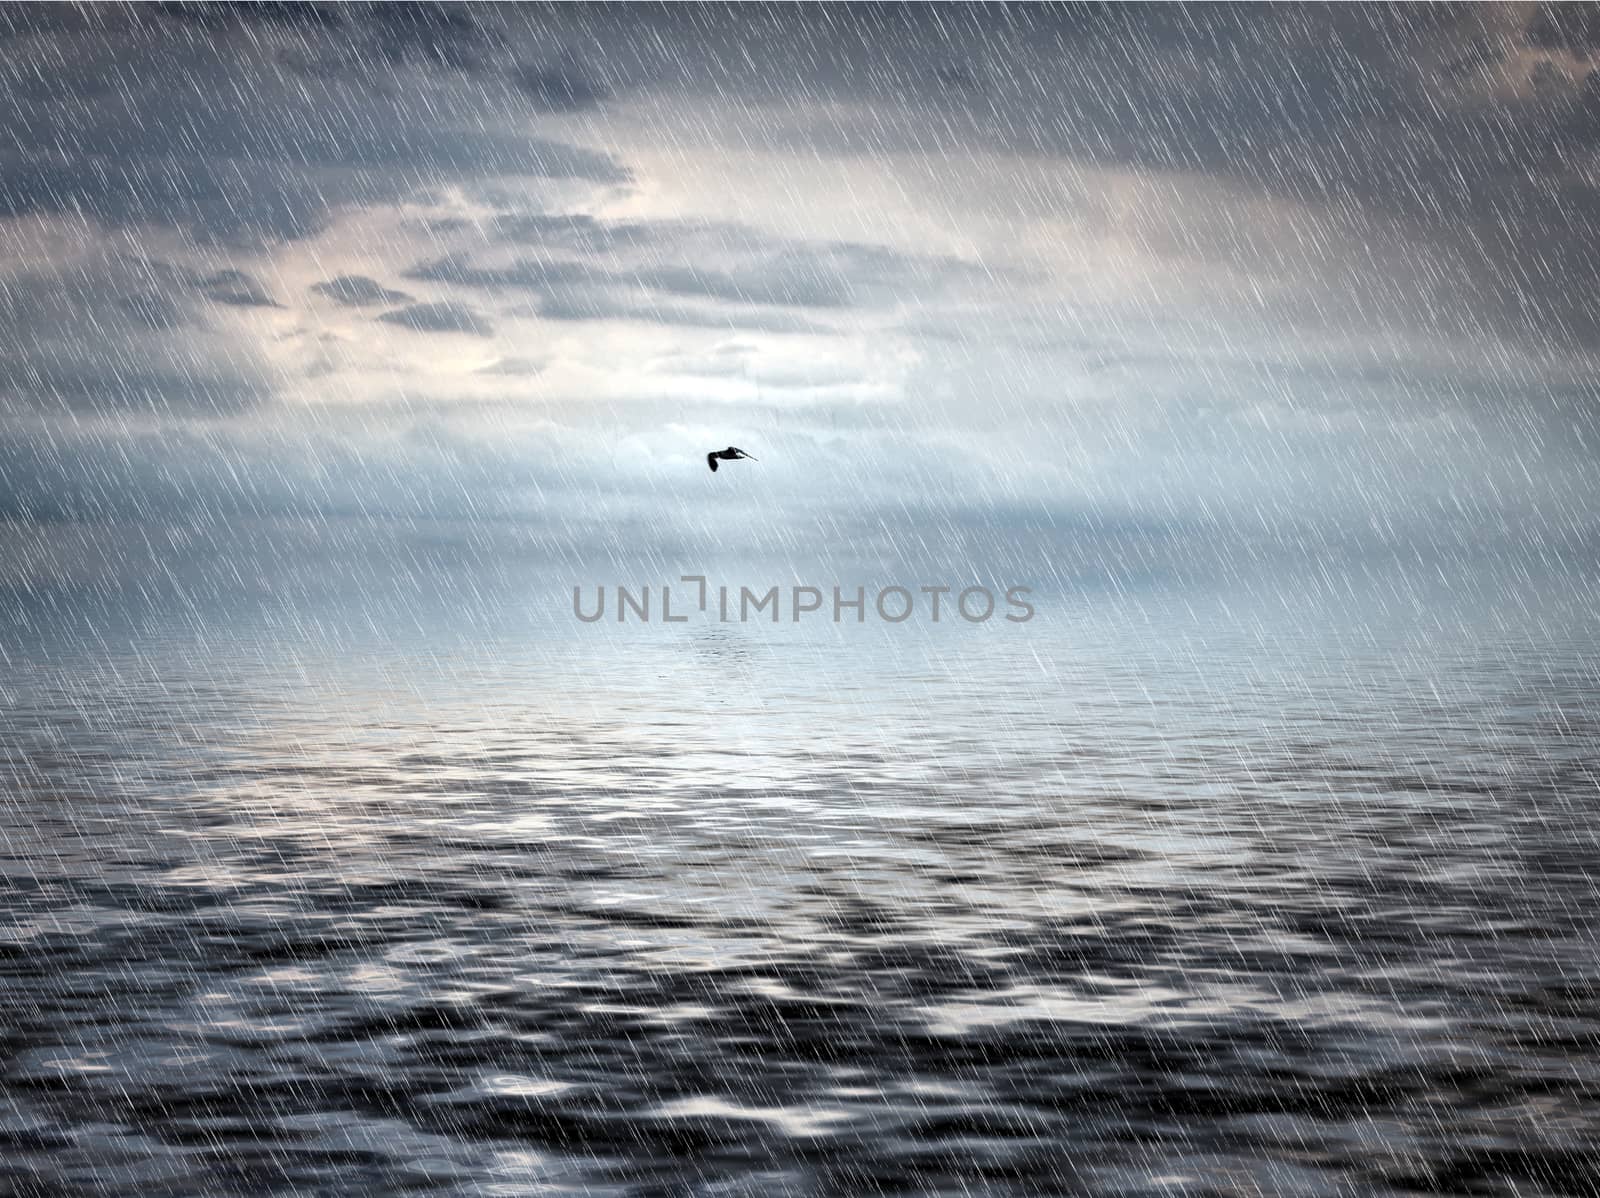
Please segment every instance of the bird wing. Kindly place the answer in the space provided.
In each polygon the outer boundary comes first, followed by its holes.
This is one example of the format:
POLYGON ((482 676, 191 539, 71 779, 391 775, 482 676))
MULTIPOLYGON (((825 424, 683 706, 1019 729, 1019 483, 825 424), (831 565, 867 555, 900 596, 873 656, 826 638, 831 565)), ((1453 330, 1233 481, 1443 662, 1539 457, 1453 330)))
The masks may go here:
POLYGON ((715 452, 711 452, 707 454, 707 460, 709 467, 712 472, 716 472, 718 468, 717 456, 715 452))

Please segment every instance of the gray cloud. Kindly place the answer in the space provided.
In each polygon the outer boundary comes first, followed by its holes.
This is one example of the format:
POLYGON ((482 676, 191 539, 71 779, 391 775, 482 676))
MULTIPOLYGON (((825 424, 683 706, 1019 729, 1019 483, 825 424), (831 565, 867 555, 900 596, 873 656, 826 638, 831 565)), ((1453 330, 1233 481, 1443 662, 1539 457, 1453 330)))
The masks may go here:
POLYGON ((503 266, 477 266, 463 253, 417 265, 405 273, 405 278, 489 292, 524 291, 535 293, 538 316, 559 321, 632 320, 671 326, 758 329, 775 332, 814 333, 834 331, 829 325, 798 313, 765 311, 756 297, 716 296, 707 291, 695 292, 686 287, 678 293, 715 302, 698 305, 661 297, 670 291, 671 275, 656 277, 654 272, 632 273, 587 261, 522 258, 503 266))
POLYGON ((1600 8, 1593 4, 1557 2, 1545 2, 1537 5, 1527 27, 1528 37, 1532 44, 1541 48, 1583 52, 1600 49, 1600 8))
POLYGON ((563 261, 544 258, 518 260, 506 266, 474 266, 467 254, 455 254, 418 264, 404 272, 405 279, 485 289, 546 290, 574 285, 597 284, 611 281, 611 276, 604 266, 577 261, 563 261))
POLYGON ((464 333, 477 336, 492 335, 493 327, 486 319, 465 305, 448 302, 414 304, 385 313, 378 318, 385 322, 421 332, 464 333))
POLYGON ((113 299, 115 306, 141 326, 152 331, 170 331, 183 325, 186 321, 185 313, 170 299, 158 294, 137 294, 113 299))
MULTIPOLYGON (((307 236, 338 206, 380 204, 437 186, 514 174, 624 183, 627 170, 605 154, 512 131, 529 100, 549 110, 591 106, 604 96, 659 109, 666 134, 679 111, 707 106, 745 115, 744 134, 754 145, 789 144, 797 154, 948 153, 987 149, 1232 179, 1304 202, 1400 219, 1460 266, 1486 324, 1513 335, 1594 347, 1600 320, 1580 296, 1600 286, 1600 197, 1580 165, 1600 148, 1600 88, 1583 56, 1593 44, 1593 19, 1581 5, 1537 5, 1517 20, 1478 6, 1056 6, 865 9, 814 21, 801 10, 712 7, 668 9, 204 5, 8 22, 30 51, 0 64, 0 80, 17 111, 0 135, 0 213, 80 212, 109 225, 173 224, 204 240, 246 243, 307 236), (130 71, 133 47, 166 38, 162 73, 130 71), (274 62, 244 26, 271 25, 291 41, 274 62), (291 52, 318 69, 287 87, 280 65, 291 52), (429 75, 397 86, 396 71, 429 75)), ((695 260, 675 284, 714 297, 750 294, 749 284, 695 260)), ((601 232, 575 217, 566 230, 533 230, 590 251, 601 232)), ((779 302, 815 279, 774 286, 779 302)), ((610 239, 637 232, 622 224, 602 231, 610 239)))
POLYGON ((506 357, 480 369, 477 373, 485 375, 526 378, 537 376, 545 370, 546 364, 537 360, 524 357, 506 357))
POLYGON ((372 278, 354 275, 344 275, 313 285, 311 291, 332 299, 345 306, 356 307, 376 305, 394 305, 410 302, 413 297, 404 292, 388 289, 372 278))
POLYGON ((311 0, 244 0, 238 3, 227 0, 165 0, 149 7, 162 16, 190 23, 209 30, 225 29, 233 24, 257 24, 293 27, 335 28, 344 24, 338 8, 311 0))
POLYGON ((451 182, 513 175, 621 183, 627 172, 605 153, 545 139, 513 124, 517 109, 509 88, 500 114, 476 97, 396 92, 390 79, 366 86, 348 72, 305 78, 284 71, 245 25, 289 26, 313 48, 343 55, 365 46, 371 61, 403 64, 423 60, 443 69, 460 69, 474 19, 464 7, 402 5, 341 8, 325 18, 306 6, 207 5, 167 11, 101 9, 94 26, 70 27, 14 38, 0 58, 0 91, 10 110, 0 130, 0 217, 46 212, 81 215, 114 228, 153 225, 179 228, 202 242, 251 245, 304 237, 324 228, 329 212, 341 206, 389 203, 451 182), (161 71, 138 69, 152 55, 161 58, 161 71))
POLYGON ((883 306, 904 299, 931 300, 951 284, 982 282, 995 276, 978 264, 947 256, 905 254, 881 246, 836 242, 832 243, 788 243, 727 270, 710 270, 695 265, 659 267, 642 271, 637 278, 645 285, 675 295, 700 296, 737 303, 830 308, 883 306))
POLYGON ((1100 505, 1338 518, 1527 507, 1552 524, 1592 509, 1597 396, 1582 373, 1600 347, 1600 79, 1589 11, 1559 6, 312 6, 265 4, 0 10, 0 511, 107 520, 130 500, 140 511, 391 512, 473 519, 487 512, 536 512, 553 523, 583 517, 547 497, 581 493, 595 512, 665 541, 672 519, 706 516, 681 496, 678 460, 706 438, 777 445, 758 481, 794 504, 833 489, 862 512, 859 530, 905 519, 926 537, 1100 505), (218 441, 195 431, 309 419, 299 405, 262 412, 281 381, 262 358, 349 384, 359 403, 386 386, 458 388, 490 404, 519 393, 557 401, 599 377, 644 392, 583 406, 572 428, 506 451, 448 431, 393 448, 393 415, 371 399, 370 417, 292 451, 266 437, 218 441), (508 357, 450 384, 363 360, 361 339, 308 291, 416 333, 486 334, 532 311, 567 327, 546 330, 548 358, 508 357), (748 336, 739 355, 720 355, 717 332, 884 333, 886 354, 913 360, 889 416, 865 412, 843 392, 856 381, 877 384, 837 342, 793 348, 748 336), (776 406, 707 409, 678 402, 695 380, 743 376, 774 389, 825 393, 803 429, 776 406), (868 244, 887 215, 932 246, 991 246, 1005 261, 868 244), (662 368, 621 361, 607 374, 611 332, 577 322, 628 319, 659 327, 616 340, 662 368), (608 218, 593 213, 736 212, 742 220, 608 218), (672 151, 639 154, 660 177, 635 180, 619 144, 672 151), (345 243, 287 247, 351 218, 345 243), (290 306, 264 324, 215 307, 290 306), (1517 353, 1557 360, 1545 373, 1517 366, 1517 353), (295 279, 296 294, 275 294, 260 279, 295 279), (584 456, 585 441, 604 442, 604 460, 584 456))
POLYGON ((641 289, 629 292, 613 288, 553 288, 538 297, 537 313, 545 319, 561 321, 623 320, 686 328, 762 331, 783 334, 829 334, 838 332, 837 327, 791 310, 776 310, 723 304, 700 304, 665 301, 641 289))
POLYGON ((1473 339, 1489 332, 1531 344, 1590 350, 1600 347, 1600 313, 1582 297, 1600 288, 1600 195, 1587 164, 1600 150, 1600 78, 1587 56, 1594 40, 1592 9, 1571 3, 1515 9, 1479 5, 1042 5, 881 6, 815 19, 804 9, 704 6, 542 12, 526 32, 540 45, 605 45, 606 80, 619 108, 634 100, 661 138, 675 139, 699 126, 705 110, 739 131, 730 142, 805 156, 868 157, 894 152, 927 160, 989 152, 1216 179, 1327 212, 1332 221, 1405 226, 1407 237, 1438 256, 1474 297, 1447 314, 1416 313, 1449 334, 1473 339))
POLYGON ((416 62, 432 65, 465 69, 481 65, 485 55, 501 43, 497 34, 478 20, 473 5, 417 0, 411 3, 382 3, 370 5, 361 14, 375 33, 375 44, 386 61, 397 64, 416 62))
POLYGON ((261 403, 272 391, 271 379, 250 350, 206 325, 192 308, 194 289, 201 282, 185 267, 160 259, 111 254, 57 268, 42 268, 0 278, 0 325, 8 331, 0 346, 0 411, 79 413, 161 412, 208 418, 245 411, 261 403))
POLYGON ((129 152, 117 152, 114 135, 95 133, 91 145, 64 163, 50 149, 42 126, 24 147, 21 136, 0 134, 0 160, 10 168, 0 188, 0 217, 45 212, 84 215, 113 228, 146 224, 181 227, 200 240, 244 244, 301 238, 323 229, 328 211, 339 205, 386 203, 420 190, 428 181, 511 174, 621 182, 627 174, 605 155, 539 139, 498 136, 464 139, 441 132, 399 129, 387 134, 357 125, 347 130, 307 130, 305 139, 288 142, 283 129, 213 128, 217 121, 181 119, 164 128, 159 117, 154 124, 128 134, 129 152), (210 145, 222 153, 196 154, 193 148, 210 145), (242 140, 237 157, 225 151, 242 140))
POLYGON ((522 64, 512 70, 511 77, 516 86, 532 103, 538 111, 569 112, 595 107, 609 97, 609 92, 605 84, 576 62, 568 61, 549 64, 522 64))
POLYGON ((490 227, 494 241, 538 247, 543 253, 494 265, 476 265, 470 252, 458 252, 414 266, 404 274, 407 279, 491 291, 530 291, 539 295, 538 312, 549 319, 578 320, 624 318, 671 324, 763 328, 779 331, 826 331, 828 326, 804 315, 775 313, 772 309, 888 308, 901 301, 927 302, 954 287, 1022 277, 1012 268, 990 268, 952 256, 907 254, 884 247, 850 242, 808 242, 772 236, 748 226, 664 221, 611 223, 569 214, 514 213, 495 218, 490 227))
MULTIPOLYGON (((603 254, 621 250, 640 249, 657 244, 663 239, 677 239, 690 227, 683 222, 604 221, 582 213, 510 211, 497 214, 488 222, 493 239, 498 241, 558 248, 588 254, 603 254)), ((702 224, 698 229, 709 234, 738 236, 746 234, 743 229, 702 224)))
POLYGON ((212 417, 235 414, 258 404, 263 392, 255 383, 222 366, 203 369, 179 362, 167 368, 153 363, 127 363, 109 355, 88 355, 84 357, 22 363, 10 357, 0 358, 0 391, 40 411, 68 413, 118 413, 143 412, 212 417))
POLYGON ((203 293, 213 302, 239 307, 259 307, 276 308, 281 306, 260 281, 248 273, 237 270, 225 270, 205 278, 202 282, 203 293))

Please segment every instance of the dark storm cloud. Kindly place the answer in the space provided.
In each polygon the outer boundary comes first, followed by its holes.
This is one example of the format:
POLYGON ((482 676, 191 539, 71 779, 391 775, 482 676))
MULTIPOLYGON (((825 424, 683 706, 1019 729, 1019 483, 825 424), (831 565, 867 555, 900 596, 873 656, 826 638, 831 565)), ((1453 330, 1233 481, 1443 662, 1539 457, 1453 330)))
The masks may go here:
POLYGON ((91 355, 78 360, 18 362, 9 357, 0 357, 0 391, 37 411, 86 414, 162 413, 190 417, 232 416, 257 405, 263 395, 260 389, 225 369, 206 371, 178 363, 166 368, 158 363, 129 362, 105 355, 91 355))
MULTIPOLYGON (((1484 316, 1501 331, 1538 340, 1554 337, 1592 348, 1600 343, 1600 317, 1582 296, 1600 284, 1600 193, 1574 167, 1600 146, 1600 96, 1592 71, 1582 88, 1545 66, 1546 87, 1502 95, 1492 70, 1529 45, 1556 41, 1537 18, 1531 27, 1480 31, 1473 7, 1355 6, 1175 10, 1137 6, 1062 29, 1061 46, 1084 54, 1055 63, 1047 52, 1025 50, 1005 68, 992 61, 979 71, 998 96, 994 120, 963 99, 952 105, 954 119, 1010 148, 1051 150, 1097 161, 1231 177, 1289 199, 1407 220, 1416 236, 1466 264, 1484 316), (1464 55, 1484 64, 1477 73, 1462 68, 1464 55)), ((1577 40, 1569 21, 1560 40, 1577 40)))
POLYGON ((662 302, 642 277, 597 262, 525 257, 500 266, 475 265, 468 254, 460 253, 420 264, 405 272, 406 279, 498 294, 504 292, 528 292, 536 296, 536 311, 541 318, 560 321, 633 320, 659 324, 698 327, 748 327, 784 331, 825 332, 825 328, 803 318, 744 311, 726 306, 701 308, 662 302))
POLYGON ((949 256, 904 254, 881 246, 844 242, 824 243, 787 243, 727 270, 715 270, 693 265, 661 267, 641 272, 639 279, 646 285, 675 295, 698 296, 738 303, 830 308, 877 306, 905 298, 930 299, 953 283, 972 283, 993 279, 996 274, 976 263, 949 256))
MULTIPOLYGON (((625 249, 636 249, 657 244, 664 238, 678 237, 685 226, 668 222, 629 222, 603 221, 587 214, 512 211, 498 214, 488 223, 494 239, 507 243, 539 245, 590 254, 603 254, 625 249)), ((705 232, 716 235, 749 235, 747 230, 722 226, 703 226, 705 232)))
POLYGON ((459 253, 415 265, 403 273, 407 280, 438 283, 489 290, 518 289, 545 291, 566 286, 608 282, 611 277, 604 267, 577 261, 560 261, 543 258, 521 259, 505 266, 475 266, 467 254, 459 253))
POLYGON ((854 292, 847 279, 839 273, 808 270, 804 264, 790 264, 774 261, 759 265, 742 274, 705 269, 693 266, 666 266, 642 272, 636 277, 644 286, 670 294, 738 303, 793 307, 846 307, 852 304, 854 292))
POLYGON ((930 160, 977 150, 1219 179, 1350 219, 1406 222, 1411 238, 1458 266, 1479 318, 1452 331, 1468 338, 1489 331, 1540 345, 1600 348, 1600 311, 1584 297, 1600 289, 1600 194, 1588 165, 1600 148, 1600 77, 1587 56, 1595 43, 1596 7, 1572 3, 1524 7, 1436 4, 1300 5, 979 5, 591 7, 545 10, 524 19, 544 43, 605 45, 607 85, 618 105, 663 106, 662 135, 702 104, 717 111, 754 145, 809 155, 873 156, 895 151, 930 160))
POLYGON ((794 311, 723 304, 697 304, 666 301, 644 290, 625 291, 614 288, 591 288, 574 287, 552 289, 538 296, 537 315, 548 320, 575 322, 603 320, 633 321, 672 327, 756 331, 783 334, 831 334, 839 331, 836 327, 794 311))
POLYGON ((370 277, 345 275, 312 286, 312 291, 350 307, 377 305, 395 305, 410 302, 413 297, 404 292, 387 288, 370 277))
POLYGON ((344 41, 324 48, 321 62, 335 61, 332 54, 345 47, 371 52, 389 65, 415 64, 453 68, 472 68, 501 43, 499 37, 478 20, 472 4, 436 3, 425 0, 381 0, 377 2, 333 4, 295 0, 199 0, 151 5, 153 12, 215 33, 250 25, 271 26, 308 31, 338 31, 344 41))
MULTIPOLYGON (((1486 320, 1507 332, 1593 344, 1600 340, 1600 315, 1581 297, 1600 286, 1600 195, 1582 164, 1600 149, 1600 85, 1578 59, 1595 43, 1592 7, 1542 4, 1511 20, 1483 5, 1179 5, 514 7, 441 5, 264 5, 37 11, 6 18, 15 45, 0 70, 16 111, 0 132, 0 214, 79 212, 107 225, 168 224, 215 242, 268 242, 315 233, 339 205, 374 205, 448 185, 514 174, 623 183, 627 170, 604 153, 507 131, 517 111, 569 112, 612 100, 678 114, 704 104, 737 114, 754 144, 786 143, 798 154, 909 151, 931 158, 972 148, 1215 176, 1307 203, 1401 219, 1466 270, 1486 320), (165 61, 161 73, 130 68, 153 52, 165 61), (278 45, 259 43, 251 27, 273 29, 278 45), (286 55, 318 69, 299 78, 286 55), (1562 59, 1528 65, 1525 52, 1562 59)), ((754 294, 751 282, 693 261, 662 264, 665 291, 727 299, 754 294)), ((770 284, 774 302, 849 303, 849 293, 811 276, 770 284)), ((564 234, 575 249, 605 249, 578 220, 564 234)))
POLYGON ((475 5, 456 3, 433 3, 420 1, 403 3, 378 3, 364 7, 358 15, 376 31, 376 43, 383 57, 393 63, 422 62, 445 67, 470 68, 482 63, 485 54, 499 45, 500 39, 476 19, 475 5))
POLYGON ((43 126, 0 132, 0 161, 11 167, 0 185, 0 217, 42 212, 83 215, 109 226, 162 225, 181 227, 203 242, 243 243, 297 239, 319 231, 334 206, 386 203, 448 179, 514 174, 620 183, 627 174, 605 155, 539 139, 489 135, 467 140, 444 132, 354 126, 346 130, 306 127, 301 138, 283 126, 253 128, 215 116, 179 118, 127 132, 134 149, 125 157, 117 154, 115 132, 82 130, 69 162, 59 161, 43 126))
POLYGON ((775 237, 745 225, 667 221, 611 223, 584 216, 521 213, 501 215, 489 226, 492 241, 539 248, 541 254, 496 265, 477 264, 466 251, 419 264, 406 272, 407 279, 489 291, 528 291, 539 295, 539 315, 560 320, 627 318, 665 324, 765 328, 775 331, 818 331, 826 328, 803 316, 785 316, 770 309, 817 309, 886 308, 904 300, 928 301, 954 286, 1022 276, 948 255, 917 255, 855 242, 804 241, 775 237))
POLYGON ((443 512, 427 485, 453 469, 469 489, 455 488, 453 513, 471 511, 471 502, 504 507, 504 492, 530 477, 527 466, 513 461, 474 463, 434 450, 414 436, 402 438, 383 455, 335 438, 293 437, 278 441, 232 436, 220 430, 167 426, 155 431, 104 431, 89 427, 45 428, 36 423, 0 428, 0 518, 36 522, 116 522, 180 520, 192 528, 221 525, 238 516, 437 515, 443 512))
POLYGON ((489 290, 515 289, 536 291, 550 298, 647 292, 744 305, 823 308, 848 306, 852 292, 847 281, 838 275, 795 270, 767 274, 768 263, 756 263, 737 274, 685 265, 656 267, 629 272, 578 261, 522 259, 502 267, 476 267, 463 255, 419 265, 406 273, 407 278, 489 290))
MULTIPOLYGON (((208 282, 185 267, 164 260, 111 254, 84 262, 0 276, 0 413, 159 413, 206 418, 243 412, 262 402, 272 390, 251 349, 209 327, 194 307, 196 296, 205 300, 208 282)), ((219 285, 238 287, 242 281, 224 271, 219 285)))
POLYGON ((1558 2, 1538 4, 1534 14, 1528 25, 1528 36, 1533 45, 1545 49, 1557 49, 1586 53, 1600 48, 1600 5, 1589 3, 1558 2))
POLYGON ((522 93, 527 96, 537 110, 555 112, 571 112, 596 106, 608 98, 609 92, 604 83, 576 62, 560 62, 549 64, 522 64, 512 70, 510 77, 522 93))
MULTIPOLYGON (((1327 507, 1369 485, 1402 506, 1384 451, 1407 409, 1527 411, 1539 448, 1581 448, 1586 469, 1594 441, 1563 430, 1597 402, 1580 382, 1531 378, 1488 381, 1417 352, 1441 344, 1381 325, 1416 293, 1386 292, 1378 333, 1393 334, 1392 360, 1293 358, 1307 327, 1374 340, 1368 289, 1399 272, 1390 247, 1435 288, 1456 341, 1600 346, 1600 87, 1592 10, 1551 6, 316 6, 302 5, 0 8, 0 513, 108 519, 131 504, 144 512, 384 510, 471 516, 552 488, 588 486, 648 525, 655 497, 635 478, 616 483, 615 438, 589 412, 573 440, 606 445, 600 463, 478 444, 408 447, 415 456, 379 462, 392 416, 378 396, 407 370, 369 345, 427 355, 438 334, 490 335, 493 320, 644 321, 704 330, 856 334, 890 327, 886 352, 921 358, 893 421, 929 421, 921 442, 903 427, 856 451, 850 471, 827 479, 871 524, 887 508, 936 530, 957 494, 984 499, 1031 487, 1061 508, 1073 487, 1138 490, 1138 503, 1255 501, 1327 507), (266 404, 279 380, 255 356, 285 363, 297 382, 340 374, 335 388, 372 407, 335 437, 286 453, 183 434, 266 404), (1103 441, 1077 472, 1015 469, 1015 448, 1076 451, 1074 420, 1103 441), (967 256, 901 251, 865 243, 890 215, 967 256), (1084 244, 1083 276, 1042 281, 1022 272, 1029 256, 1084 244), (53 258, 146 242, 164 262, 57 263, 53 258), (1061 381, 1063 363, 1106 388, 1095 410, 1074 409, 1061 381), (1122 310, 1088 311, 1125 283, 1122 262, 1155 280, 1122 310), (417 335, 371 337, 304 291, 417 335), (744 220, 606 219, 592 212, 737 212, 744 220), (1184 351, 1243 331, 1223 364, 1184 351), (637 182, 611 146, 646 145, 637 182), (326 243, 285 247, 349 219, 326 243)), ((440 385, 480 395, 557 392, 573 378, 631 387, 630 366, 597 361, 599 340, 572 326, 552 330, 544 359, 508 358, 440 385)), ((1495 500, 1537 474, 1485 436, 1482 464, 1451 444, 1404 460, 1419 484, 1452 496, 1457 489, 1495 500)), ((764 337, 747 374, 775 389, 879 381, 832 343, 789 363, 764 337)), ((743 377, 710 351, 644 381, 688 391, 695 377, 743 377)), ((328 398, 309 386, 268 415, 288 425, 328 398)), ((640 470, 675 468, 672 447, 640 449, 640 470)), ((835 440, 793 446, 792 462, 829 460, 835 440)), ((659 404, 639 418, 641 443, 660 431, 659 404)), ((795 471, 792 496, 815 496, 816 477, 795 471)))
POLYGON ((512 125, 511 113, 526 107, 505 84, 505 120, 496 126, 480 97, 396 87, 393 77, 372 77, 371 62, 409 63, 417 58, 446 73, 464 66, 464 44, 492 45, 463 7, 382 6, 342 9, 325 20, 298 6, 201 6, 166 12, 113 8, 88 10, 85 24, 59 22, 42 32, 10 38, 0 56, 0 93, 10 110, 0 129, 0 217, 46 212, 81 215, 111 227, 154 225, 180 228, 201 242, 268 243, 315 234, 336 207, 390 202, 441 186, 508 175, 623 183, 627 171, 602 152, 556 142, 512 125), (288 24, 315 54, 351 56, 351 68, 305 79, 288 72, 246 26, 288 24), (138 64, 160 60, 161 70, 144 70, 138 64))
MULTIPOLYGON (((614 527, 614 515, 597 509, 593 467, 611 460, 611 450, 582 429, 554 425, 535 437, 521 436, 484 441, 424 418, 403 423, 380 446, 361 442, 346 424, 304 427, 269 436, 224 425, 113 429, 88 423, 48 426, 38 420, 0 425, 0 522, 120 522, 180 520, 187 528, 228 528, 236 517, 343 517, 466 520, 476 523, 559 508, 565 527, 614 527)), ((545 534, 561 538, 566 532, 551 528, 545 534)))
POLYGON ((492 326, 487 320, 467 306, 448 302, 436 302, 410 305, 384 314, 377 319, 419 332, 462 333, 478 336, 488 336, 493 332, 492 326))
POLYGON ((234 23, 332 28, 342 25, 342 16, 336 7, 309 0, 243 0, 237 3, 226 0, 171 0, 151 5, 152 9, 161 16, 192 23, 207 29, 222 29, 234 23))
POLYGON ((201 282, 204 295, 214 302, 237 307, 254 307, 275 308, 282 307, 260 281, 248 273, 237 270, 224 270, 208 277, 201 282))
POLYGON ((83 30, 91 26, 91 15, 78 6, 65 4, 15 3, 0 6, 0 41, 33 35, 83 30))
POLYGON ((113 299, 115 306, 142 327, 154 331, 169 331, 185 324, 186 316, 173 301, 162 295, 136 294, 113 299))

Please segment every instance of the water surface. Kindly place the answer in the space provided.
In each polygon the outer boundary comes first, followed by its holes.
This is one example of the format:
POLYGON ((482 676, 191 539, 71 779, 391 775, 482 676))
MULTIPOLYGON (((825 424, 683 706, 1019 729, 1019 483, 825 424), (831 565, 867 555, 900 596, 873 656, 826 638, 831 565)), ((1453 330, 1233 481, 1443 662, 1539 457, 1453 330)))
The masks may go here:
POLYGON ((1595 931, 1600 662, 1585 622, 1385 621, 1088 597, 1062 601, 1029 627, 582 626, 523 613, 466 626, 254 617, 222 625, 171 615, 102 642, 13 636, 0 693, 0 860, 7 896, 0 934, 3 1177, 25 1194, 857 1195, 1585 1193, 1600 1185, 1600 964, 1595 931))

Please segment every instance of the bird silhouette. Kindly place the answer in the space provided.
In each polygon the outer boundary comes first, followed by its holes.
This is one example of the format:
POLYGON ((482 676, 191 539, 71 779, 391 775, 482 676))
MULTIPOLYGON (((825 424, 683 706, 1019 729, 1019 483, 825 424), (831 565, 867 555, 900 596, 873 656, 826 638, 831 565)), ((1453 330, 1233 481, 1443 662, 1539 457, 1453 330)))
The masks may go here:
POLYGON ((712 473, 718 471, 718 460, 730 461, 742 459, 757 460, 751 455, 735 447, 731 446, 721 451, 712 451, 707 454, 707 462, 712 473))

